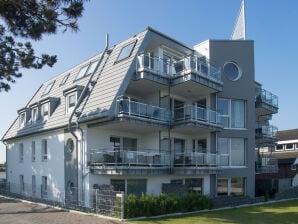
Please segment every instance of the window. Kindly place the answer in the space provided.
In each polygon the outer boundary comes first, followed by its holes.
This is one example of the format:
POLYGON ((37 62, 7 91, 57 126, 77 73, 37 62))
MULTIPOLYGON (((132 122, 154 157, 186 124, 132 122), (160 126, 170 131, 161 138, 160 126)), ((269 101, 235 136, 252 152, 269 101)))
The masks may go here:
POLYGON ((283 151, 284 147, 284 145, 282 144, 278 144, 275 149, 275 151, 283 151))
POLYGON ((42 141, 42 161, 47 161, 48 159, 48 149, 47 140, 45 139, 43 140, 42 141))
POLYGON ((41 95, 47 95, 51 90, 55 82, 54 80, 53 82, 49 83, 44 90, 43 94, 41 95))
POLYGON ((218 150, 220 154, 220 165, 223 166, 245 166, 245 147, 246 149, 245 143, 245 139, 241 138, 218 138, 218 150))
POLYGON ((147 190, 147 180, 145 179, 128 179, 127 182, 127 195, 132 194, 136 195, 137 196, 141 196, 142 193, 146 194, 147 190))
POLYGON ((77 80, 84 77, 87 70, 89 66, 90 65, 85 65, 87 66, 82 67, 79 72, 75 79, 76 80, 77 80))
POLYGON ((285 150, 292 151, 290 150, 294 150, 294 144, 292 143, 287 143, 289 144, 285 144, 285 150))
POLYGON ((246 180, 242 177, 237 177, 235 178, 231 178, 231 189, 230 194, 234 196, 243 196, 245 191, 244 188, 245 184, 244 180, 246 180))
POLYGON ((24 179, 24 175, 20 175, 19 177, 20 185, 20 192, 21 194, 24 193, 25 188, 24 179))
POLYGON ((297 167, 297 165, 293 164, 291 166, 291 170, 296 171, 297 167))
POLYGON ((137 149, 137 139, 131 138, 123 138, 123 149, 125 150, 132 151, 136 151, 137 149))
POLYGON ((85 76, 90 75, 94 72, 97 65, 99 61, 97 61, 99 60, 95 61, 91 63, 87 72, 85 76))
POLYGON ((182 185, 183 183, 183 179, 174 179, 170 181, 171 184, 175 184, 182 185))
POLYGON ((23 143, 20 143, 19 146, 19 162, 23 162, 24 158, 24 152, 23 143))
POLYGON ((72 153, 74 149, 74 143, 72 139, 71 138, 67 140, 66 146, 66 150, 68 153, 72 153))
POLYGON ((26 113, 24 112, 20 114, 20 119, 19 117, 20 121, 19 119, 20 125, 20 127, 24 127, 26 123, 26 113))
POLYGON ((36 107, 32 108, 31 115, 32 124, 33 123, 35 123, 37 121, 38 117, 38 109, 39 108, 36 107))
POLYGON ((124 191, 125 193, 125 180, 123 179, 111 179, 111 184, 114 188, 115 191, 124 191))
POLYGON ((34 175, 32 175, 32 196, 35 196, 36 194, 36 176, 34 175))
POLYGON ((65 193, 68 193, 70 195, 74 194, 76 189, 75 190, 74 183, 72 181, 68 181, 67 184, 67 192, 65 193))
POLYGON ((48 187, 47 189, 48 183, 48 181, 47 176, 42 176, 42 180, 41 193, 43 198, 46 197, 48 192, 47 193, 48 187))
POLYGON ((136 43, 136 41, 133 42, 123 47, 120 52, 116 61, 117 62, 118 62, 127 58, 130 57, 131 54, 133 50, 136 43))
POLYGON ((203 179, 201 178, 192 178, 190 179, 185 179, 185 184, 188 188, 189 193, 190 192, 193 192, 202 194, 203 192, 203 179))
POLYGON ((246 127, 246 123, 245 119, 246 115, 246 110, 245 101, 241 100, 223 99, 218 99, 218 110, 221 116, 221 124, 222 124, 224 128, 233 128, 235 129, 240 128, 244 128, 246 127))
POLYGON ((243 177, 234 177, 230 178, 218 178, 217 181, 217 195, 226 195, 239 196, 243 196, 245 193, 245 178, 243 177))
POLYGON ((68 75, 65 75, 61 81, 60 86, 64 85, 68 79, 68 78, 70 74, 66 74, 68 75))
POLYGON ((35 162, 36 158, 35 144, 35 141, 32 141, 31 145, 32 155, 32 162, 35 162))
POLYGON ((171 70, 171 57, 165 54, 163 56, 163 74, 165 75, 170 74, 171 70))
POLYGON ((228 179, 226 178, 218 178, 217 181, 217 195, 228 195, 228 179))
POLYGON ((49 103, 45 103, 43 104, 42 104, 41 108, 41 112, 42 120, 44 121, 48 120, 49 114, 49 103))
POLYGON ((234 62, 228 62, 224 64, 223 71, 227 78, 232 81, 236 81, 240 78, 241 78, 242 73, 241 70, 238 65, 234 62))
POLYGON ((72 94, 67 95, 67 112, 71 112, 74 107, 75 107, 76 103, 76 93, 72 93, 72 94))

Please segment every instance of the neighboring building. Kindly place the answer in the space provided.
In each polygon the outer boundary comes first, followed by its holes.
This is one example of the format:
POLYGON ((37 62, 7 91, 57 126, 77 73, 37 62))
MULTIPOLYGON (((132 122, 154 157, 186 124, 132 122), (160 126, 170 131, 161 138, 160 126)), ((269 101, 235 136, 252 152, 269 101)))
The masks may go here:
MULTIPOLYGON (((255 82, 254 67, 254 42, 250 40, 208 40, 191 48, 151 28, 143 31, 44 83, 28 103, 18 111, 18 117, 1 140, 7 143, 7 180, 18 191, 53 200, 76 200, 86 204, 91 203, 89 196, 92 189, 104 184, 113 185, 115 189, 138 195, 142 192, 149 194, 159 194, 163 192, 175 191, 174 187, 183 185, 188 190, 214 196, 227 195, 247 195, 253 197, 255 189, 255 145, 256 129, 255 124, 272 106, 260 85, 255 82)), ((263 117, 261 129, 257 128, 257 138, 262 139, 268 137, 263 128, 269 118, 263 117)))
POLYGON ((282 192, 288 189, 293 186, 293 180, 297 173, 297 169, 296 165, 297 163, 296 159, 298 156, 298 129, 293 129, 289 130, 277 131, 277 141, 275 146, 270 147, 262 149, 262 153, 263 157, 269 158, 268 160, 271 164, 271 168, 275 168, 275 172, 260 173, 256 175, 256 194, 260 195, 265 193, 266 191, 269 193, 282 192))

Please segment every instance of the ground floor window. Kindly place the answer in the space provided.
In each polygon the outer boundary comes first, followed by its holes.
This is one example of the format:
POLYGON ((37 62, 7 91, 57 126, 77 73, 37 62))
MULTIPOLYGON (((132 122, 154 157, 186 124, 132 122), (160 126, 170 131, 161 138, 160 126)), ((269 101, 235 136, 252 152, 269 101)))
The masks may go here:
POLYGON ((147 180, 145 179, 128 179, 127 182, 127 195, 132 194, 136 195, 137 196, 141 196, 143 192, 145 195, 147 191, 147 180))
POLYGON ((188 188, 189 192, 199 193, 202 194, 203 192, 203 178, 188 178, 190 179, 185 179, 185 184, 188 188))
POLYGON ((140 196, 143 194, 141 193, 146 194, 147 192, 147 180, 145 179, 126 179, 128 180, 120 179, 111 179, 111 184, 114 188, 115 191, 124 191, 127 195, 132 194, 137 195, 135 196, 140 196))
POLYGON ((226 195, 239 196, 243 196, 245 192, 245 178, 243 177, 234 177, 230 178, 218 178, 217 181, 217 195, 226 195))

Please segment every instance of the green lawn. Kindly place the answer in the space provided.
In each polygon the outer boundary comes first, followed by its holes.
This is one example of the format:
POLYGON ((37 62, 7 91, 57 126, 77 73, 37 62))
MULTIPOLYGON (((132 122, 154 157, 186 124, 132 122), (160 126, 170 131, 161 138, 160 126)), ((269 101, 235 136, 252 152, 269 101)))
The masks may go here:
POLYGON ((249 207, 227 209, 227 210, 204 212, 186 216, 157 219, 138 221, 131 221, 131 223, 146 224, 166 224, 170 223, 179 224, 218 224, 222 223, 229 224, 227 223, 238 224, 298 224, 298 200, 290 200, 292 201, 287 201, 269 204, 249 207))

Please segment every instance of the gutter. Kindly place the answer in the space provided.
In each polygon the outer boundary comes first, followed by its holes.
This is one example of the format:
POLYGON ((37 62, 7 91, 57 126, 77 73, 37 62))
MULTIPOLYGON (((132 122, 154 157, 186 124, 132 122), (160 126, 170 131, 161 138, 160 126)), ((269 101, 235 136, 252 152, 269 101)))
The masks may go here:
MULTIPOLYGON (((89 79, 82 92, 69 118, 68 123, 68 129, 69 131, 76 140, 76 148, 77 158, 78 158, 78 148, 79 144, 78 137, 72 128, 72 119, 77 109, 81 103, 88 89, 90 83, 91 83, 94 76, 102 62, 105 55, 108 50, 109 44, 109 37, 107 33, 106 36, 106 46, 101 56, 97 65, 89 79)), ((80 156, 81 162, 81 180, 82 190, 81 195, 82 201, 85 201, 85 196, 84 192, 85 186, 83 179, 84 179, 84 165, 83 154, 84 156, 83 147, 84 145, 82 139, 83 141, 83 130, 79 127, 79 123, 78 119, 77 119, 75 128, 81 131, 80 136, 81 134, 81 152, 80 156)), ((77 159, 77 166, 79 169, 79 160, 77 159)), ((78 182, 79 180, 79 175, 78 177, 78 182)))

